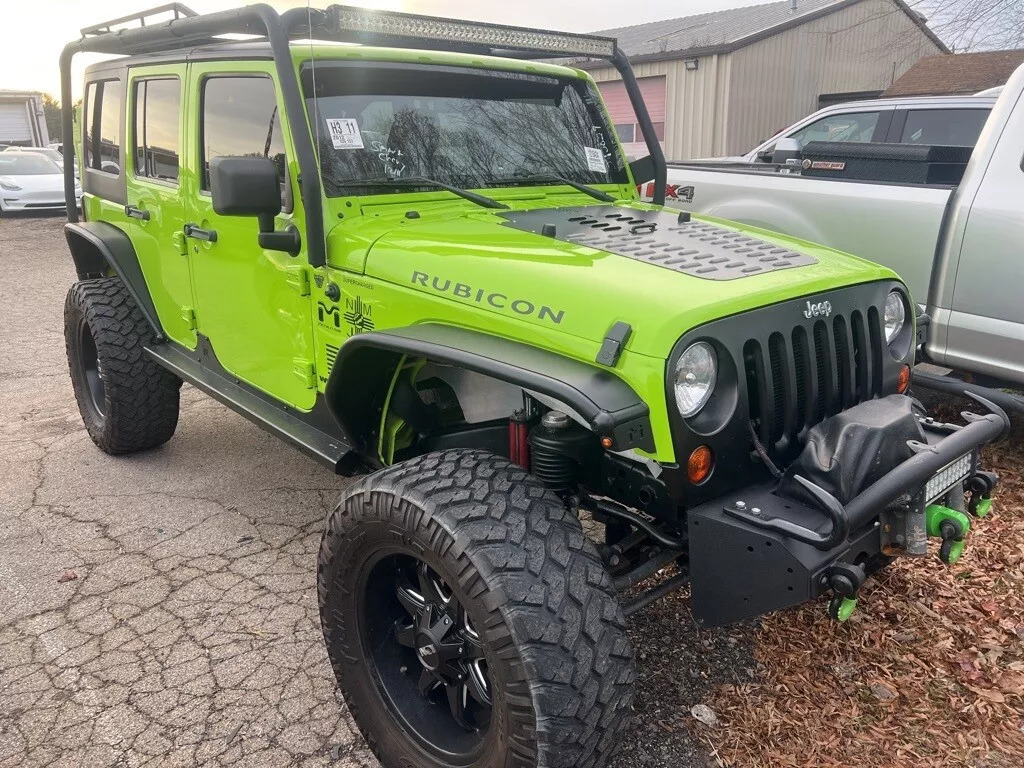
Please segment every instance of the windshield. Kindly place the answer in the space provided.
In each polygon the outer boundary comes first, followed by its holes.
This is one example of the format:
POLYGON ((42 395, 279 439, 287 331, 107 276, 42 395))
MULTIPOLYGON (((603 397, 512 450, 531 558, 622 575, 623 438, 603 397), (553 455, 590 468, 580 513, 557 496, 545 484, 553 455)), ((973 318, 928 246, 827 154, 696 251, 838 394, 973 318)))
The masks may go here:
POLYGON ((0 157, 0 175, 35 175, 60 174, 61 170, 55 163, 46 157, 35 153, 12 153, 4 152, 0 157))
POLYGON ((416 184, 392 184, 392 180, 419 177, 466 189, 538 183, 537 176, 555 175, 584 184, 627 183, 625 164, 595 89, 584 80, 442 66, 430 67, 377 63, 372 70, 360 61, 357 69, 342 62, 317 63, 303 68, 303 85, 310 117, 318 143, 326 194, 336 196, 381 191, 390 184, 400 191, 416 184))

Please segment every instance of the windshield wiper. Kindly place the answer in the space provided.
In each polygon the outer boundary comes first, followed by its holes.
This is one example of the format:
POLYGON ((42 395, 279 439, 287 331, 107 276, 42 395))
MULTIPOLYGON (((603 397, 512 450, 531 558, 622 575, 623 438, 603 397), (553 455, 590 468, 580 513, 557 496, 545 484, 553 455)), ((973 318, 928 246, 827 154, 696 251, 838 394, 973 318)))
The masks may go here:
POLYGON ((487 208, 494 209, 506 209, 510 207, 492 198, 421 176, 410 176, 408 177, 384 177, 362 180, 354 180, 349 184, 356 185, 371 185, 420 186, 427 185, 448 191, 462 198, 487 208))
POLYGON ((546 181, 551 182, 555 182, 569 186, 594 198, 606 202, 615 202, 616 199, 611 195, 601 190, 569 179, 555 174, 544 173, 521 177, 511 177, 502 181, 541 183, 546 181))

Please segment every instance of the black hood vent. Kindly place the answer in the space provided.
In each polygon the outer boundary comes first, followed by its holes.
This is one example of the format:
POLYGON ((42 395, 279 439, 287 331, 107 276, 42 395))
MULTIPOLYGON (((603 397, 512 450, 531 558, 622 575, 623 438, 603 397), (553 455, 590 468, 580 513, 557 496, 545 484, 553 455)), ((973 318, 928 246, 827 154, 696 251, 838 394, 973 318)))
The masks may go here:
POLYGON ((700 278, 714 280, 731 280, 776 270, 815 264, 816 258, 712 224, 685 218, 668 211, 646 211, 610 205, 514 211, 497 214, 507 220, 507 226, 555 238, 564 242, 584 245, 700 278))

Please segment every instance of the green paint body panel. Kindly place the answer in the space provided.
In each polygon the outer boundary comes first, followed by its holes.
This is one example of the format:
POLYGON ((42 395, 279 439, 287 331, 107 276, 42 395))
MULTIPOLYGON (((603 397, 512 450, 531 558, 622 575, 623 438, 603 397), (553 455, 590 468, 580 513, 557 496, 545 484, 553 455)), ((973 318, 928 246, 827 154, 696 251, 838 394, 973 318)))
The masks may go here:
MULTIPOLYGON (((151 218, 147 221, 127 218, 127 231, 132 241, 166 336, 190 349, 195 349, 197 342, 195 326, 195 302, 189 261, 182 232, 182 222, 186 220, 186 202, 187 176, 177 184, 139 176, 137 157, 134 152, 125 152, 128 203, 148 213, 151 218)), ((133 68, 125 91, 128 101, 127 114, 133 114, 137 85, 150 78, 174 78, 183 90, 185 86, 187 71, 185 64, 133 68)), ((182 113, 176 127, 181 147, 187 126, 182 113)), ((136 129, 130 120, 123 135, 132 140, 136 129)))
MULTIPOLYGON (((813 297, 849 285, 897 277, 887 268, 804 241, 723 221, 714 223, 817 257, 817 263, 728 281, 705 280, 598 250, 513 229, 498 215, 445 192, 406 192, 324 199, 329 264, 315 270, 307 264, 305 248, 295 257, 258 248, 256 219, 217 216, 200 186, 199 105, 202 79, 213 74, 273 75, 272 61, 217 61, 130 68, 130 78, 167 74, 182 78, 181 162, 179 187, 129 178, 129 202, 154 212, 152 221, 140 224, 126 217, 123 207, 85 195, 85 217, 125 228, 135 244, 160 318, 170 339, 194 349, 198 333, 209 338, 221 364, 233 375, 294 408, 308 411, 326 384, 331 363, 345 339, 357 333, 429 322, 450 324, 520 341, 593 364, 604 335, 617 320, 631 324, 633 331, 614 370, 649 405, 656 449, 649 456, 661 462, 674 462, 665 385, 665 362, 674 344, 686 332, 709 321, 802 296, 813 297), (216 244, 186 239, 187 255, 180 254, 181 230, 185 222, 218 231, 216 244), (331 282, 341 287, 341 300, 333 303, 325 294, 331 282), (194 310, 195 328, 190 327, 188 309, 194 310), (405 217, 413 209, 420 218, 405 217)), ((294 45, 295 70, 311 59, 335 59, 432 63, 590 78, 580 70, 538 63, 438 52, 294 45)), ((485 193, 516 210, 594 205, 592 198, 562 185, 486 189, 485 193)), ((277 228, 293 224, 306 235, 292 130, 323 131, 323 126, 290 126, 282 120, 293 210, 277 217, 277 228)), ((625 207, 650 210, 631 185, 601 185, 625 207)), ((279 113, 285 115, 278 86, 279 113)))

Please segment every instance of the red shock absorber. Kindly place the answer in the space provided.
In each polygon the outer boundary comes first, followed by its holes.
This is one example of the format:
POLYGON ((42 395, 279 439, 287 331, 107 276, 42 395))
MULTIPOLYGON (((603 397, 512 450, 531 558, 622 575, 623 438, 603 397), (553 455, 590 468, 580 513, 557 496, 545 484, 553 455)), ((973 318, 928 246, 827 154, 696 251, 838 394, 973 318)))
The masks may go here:
POLYGON ((528 417, 525 411, 515 411, 509 419, 509 452, 510 460, 528 471, 530 470, 530 453, 528 441, 529 425, 528 417))

